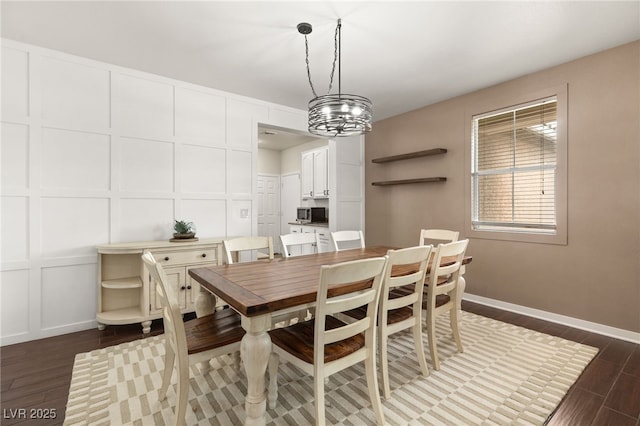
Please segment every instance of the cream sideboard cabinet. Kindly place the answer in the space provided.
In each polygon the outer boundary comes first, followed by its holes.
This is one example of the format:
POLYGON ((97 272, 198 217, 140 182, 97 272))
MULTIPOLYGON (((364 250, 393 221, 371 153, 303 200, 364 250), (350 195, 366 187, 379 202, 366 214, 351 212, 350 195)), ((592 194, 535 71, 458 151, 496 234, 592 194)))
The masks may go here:
POLYGON ((189 277, 188 270, 193 267, 201 267, 211 265, 218 265, 222 263, 222 238, 180 242, 158 241, 109 244, 98 246, 98 308, 96 318, 100 331, 107 325, 119 325, 140 322, 144 333, 150 333, 151 320, 163 317, 160 302, 156 296, 155 285, 140 258, 145 251, 150 251, 158 263, 163 265, 169 282, 177 288, 183 313, 195 311, 195 301, 199 291, 199 285, 189 277))

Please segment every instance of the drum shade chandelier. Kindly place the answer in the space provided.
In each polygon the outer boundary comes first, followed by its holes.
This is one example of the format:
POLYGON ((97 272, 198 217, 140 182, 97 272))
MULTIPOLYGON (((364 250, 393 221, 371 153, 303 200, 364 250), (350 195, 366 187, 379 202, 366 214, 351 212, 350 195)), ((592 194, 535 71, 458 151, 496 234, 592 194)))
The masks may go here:
POLYGON ((309 52, 307 35, 312 32, 312 26, 308 23, 301 23, 297 25, 298 32, 305 36, 305 56, 308 80, 314 96, 308 105, 308 131, 313 134, 326 137, 343 137, 364 134, 372 129, 372 103, 368 98, 357 95, 341 93, 341 19, 338 19, 334 37, 334 57, 329 86, 328 94, 318 96, 312 83, 309 65, 309 52), (337 61, 338 67, 338 94, 330 94, 331 90, 337 61))

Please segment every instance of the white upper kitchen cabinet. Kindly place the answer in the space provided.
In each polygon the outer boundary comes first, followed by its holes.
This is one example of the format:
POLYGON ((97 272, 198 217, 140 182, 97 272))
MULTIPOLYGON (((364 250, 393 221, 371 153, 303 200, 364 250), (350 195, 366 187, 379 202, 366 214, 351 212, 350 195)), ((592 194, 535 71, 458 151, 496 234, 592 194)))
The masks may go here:
POLYGON ((328 147, 317 149, 314 153, 314 171, 313 175, 314 189, 314 198, 328 198, 329 194, 328 167, 328 147))
POLYGON ((328 146, 312 150, 301 153, 301 177, 302 199, 308 199, 312 198, 317 199, 324 199, 329 198, 329 178, 328 155, 328 146))
POLYGON ((301 153, 301 193, 303 199, 308 199, 313 197, 314 185, 314 158, 313 151, 310 151, 301 153))

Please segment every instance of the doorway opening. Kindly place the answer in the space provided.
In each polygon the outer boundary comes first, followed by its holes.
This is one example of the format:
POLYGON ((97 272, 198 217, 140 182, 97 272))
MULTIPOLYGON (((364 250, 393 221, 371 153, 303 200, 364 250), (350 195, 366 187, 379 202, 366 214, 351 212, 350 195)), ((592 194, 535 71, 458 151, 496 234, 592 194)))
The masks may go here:
POLYGON ((290 232, 290 224, 296 220, 296 208, 303 205, 300 186, 301 166, 301 153, 306 150, 317 148, 328 144, 328 140, 295 130, 259 124, 258 129, 257 194, 257 227, 258 236, 272 236, 274 243, 274 249, 275 253, 281 253, 280 241, 279 236, 290 232))

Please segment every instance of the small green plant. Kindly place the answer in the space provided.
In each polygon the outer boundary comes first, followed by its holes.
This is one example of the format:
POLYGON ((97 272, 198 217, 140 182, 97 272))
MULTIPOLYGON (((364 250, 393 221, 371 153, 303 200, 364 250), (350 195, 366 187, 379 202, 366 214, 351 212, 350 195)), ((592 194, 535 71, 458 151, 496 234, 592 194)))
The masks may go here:
POLYGON ((179 234, 187 234, 193 232, 194 225, 193 222, 190 222, 175 220, 174 227, 174 231, 179 234))

